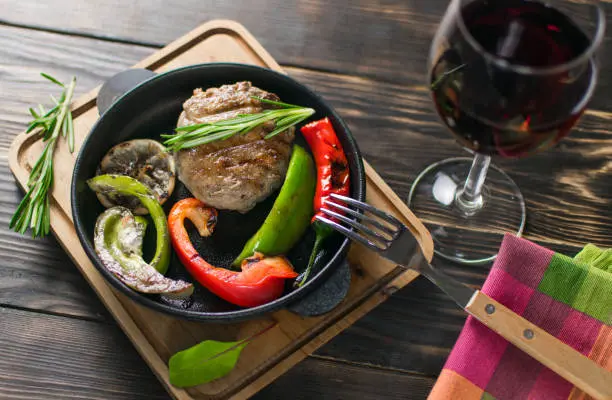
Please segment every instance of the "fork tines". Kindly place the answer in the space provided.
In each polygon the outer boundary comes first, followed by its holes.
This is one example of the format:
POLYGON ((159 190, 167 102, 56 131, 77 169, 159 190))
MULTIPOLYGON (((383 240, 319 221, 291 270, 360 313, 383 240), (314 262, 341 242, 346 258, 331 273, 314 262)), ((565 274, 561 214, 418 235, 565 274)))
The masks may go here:
POLYGON ((339 202, 325 200, 325 207, 320 210, 326 217, 319 215, 315 216, 317 220, 327 225, 331 228, 360 243, 375 250, 382 251, 388 249, 392 242, 397 238, 404 228, 404 225, 395 217, 370 205, 345 196, 331 194, 331 197, 339 202), (344 202, 355 209, 349 208, 339 203, 344 202), (370 215, 365 214, 367 211, 370 215))

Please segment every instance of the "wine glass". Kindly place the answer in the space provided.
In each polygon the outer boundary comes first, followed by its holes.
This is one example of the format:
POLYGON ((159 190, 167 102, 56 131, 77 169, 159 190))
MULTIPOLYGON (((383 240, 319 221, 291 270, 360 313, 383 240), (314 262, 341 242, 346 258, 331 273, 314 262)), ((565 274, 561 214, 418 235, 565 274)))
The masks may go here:
POLYGON ((490 163, 491 157, 518 158, 550 147, 566 136, 583 112, 596 87, 598 71, 595 54, 604 36, 605 16, 599 1, 579 0, 567 1, 489 0, 453 0, 446 11, 431 46, 428 83, 436 110, 444 123, 464 148, 474 154, 473 158, 451 158, 433 164, 420 173, 414 182, 407 202, 416 215, 425 220, 434 240, 437 255, 468 265, 493 260, 505 231, 521 235, 525 226, 526 217, 525 202, 519 189, 508 175, 490 163))

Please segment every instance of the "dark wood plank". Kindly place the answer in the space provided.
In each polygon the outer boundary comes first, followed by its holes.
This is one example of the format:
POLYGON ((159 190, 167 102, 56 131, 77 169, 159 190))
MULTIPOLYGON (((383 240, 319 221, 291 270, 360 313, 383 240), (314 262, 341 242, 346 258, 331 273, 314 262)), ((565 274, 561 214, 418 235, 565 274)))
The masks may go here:
POLYGON ((405 374, 397 372, 351 365, 330 360, 308 358, 297 365, 291 370, 253 397, 254 400, 275 399, 309 400, 314 399, 326 400, 331 399, 354 399, 365 400, 394 399, 417 400, 425 399, 434 383, 434 379, 422 376, 405 374))
POLYGON ((1 0, 0 7, 3 11, 1 19, 8 22, 89 34, 108 38, 162 45, 186 33, 204 21, 219 18, 235 19, 244 24, 281 63, 306 66, 397 79, 401 77, 410 80, 421 77, 425 67, 421 60, 424 55, 410 50, 427 45, 446 4, 446 0, 433 2, 422 0, 414 2, 393 2, 373 3, 367 0, 330 2, 306 0, 207 1, 187 0, 177 6, 161 3, 142 1, 126 3, 117 0, 94 2, 75 7, 68 0, 52 0, 44 5, 28 0, 14 4, 9 0, 1 0))
MULTIPOLYGON (((434 113, 424 86, 386 83, 346 75, 323 73, 295 68, 287 68, 290 74, 323 94, 347 120, 359 142, 364 154, 401 197, 405 197, 416 174, 429 163, 447 157, 463 154, 451 137, 439 123, 434 113)), ((524 160, 500 162, 504 169, 514 177, 525 194, 530 212, 528 237, 546 243, 570 243, 577 246, 587 241, 609 246, 612 241, 606 230, 612 220, 608 207, 612 198, 608 188, 606 170, 610 132, 607 128, 612 113, 604 111, 589 112, 570 136, 556 148, 524 160), (573 236, 567 236, 568 230, 572 230, 573 236), (538 175, 535 171, 547 171, 538 175)), ((63 48, 63 59, 68 60, 76 54, 87 60, 77 71, 70 69, 59 74, 81 73, 85 82, 79 85, 79 90, 89 89, 88 80, 110 75, 152 51, 138 46, 132 54, 129 45, 118 45, 117 51, 105 51, 112 44, 38 32, 30 33, 24 44, 31 53, 7 46, 21 63, 25 54, 37 54, 29 60, 33 64, 45 69, 45 56, 56 65, 60 65, 54 53, 63 48), (53 49, 37 53, 40 40, 48 41, 55 37, 53 49), (75 51, 76 45, 85 47, 75 51)), ((11 123, 26 121, 28 116, 22 111, 34 102, 44 100, 46 90, 43 81, 27 89, 23 97, 15 96, 7 105, 7 120, 11 123)), ((20 73, 20 64, 15 63, 10 69, 22 82, 37 78, 34 68, 20 73)), ((15 28, 4 28, 15 37, 15 28)), ((605 100, 605 94, 601 90, 597 96, 605 100)))
MULTIPOLYGON (((586 116, 572 135, 556 149, 525 160, 503 163, 503 167, 518 181, 528 201, 530 223, 528 227, 529 237, 558 251, 573 253, 585 240, 610 247, 610 191, 609 187, 610 131, 607 127, 612 116, 608 111, 596 111, 586 116)), ((329 74, 296 68, 287 68, 290 74, 323 94, 348 121, 367 158, 402 197, 406 196, 412 179, 426 165, 436 160, 460 154, 459 149, 441 127, 432 111, 427 94, 419 81, 409 83, 384 82, 340 74, 329 74)), ((406 288, 321 350, 318 354, 355 362, 363 362, 434 375, 438 373, 463 323, 463 314, 428 282, 421 280, 413 287, 406 288)), ((79 76, 79 93, 85 92, 107 77, 151 53, 155 49, 5 27, 0 29, 3 63, 0 91, 4 94, 0 116, 0 145, 5 152, 12 137, 23 129, 28 118, 25 110, 32 104, 45 100, 50 87, 36 76, 41 69, 66 80, 72 73, 79 76)), ((6 166, 6 159, 0 159, 0 181, 3 191, 0 200, 0 257, 0 303, 98 319, 108 318, 95 296, 52 239, 37 241, 11 233, 7 228, 9 218, 20 197, 6 166)), ((453 267, 449 273, 467 282, 479 285, 487 274, 488 267, 453 267)), ((600 89, 598 97, 603 105, 607 99, 600 89)))
MULTIPOLYGON (((362 78, 339 74, 326 74, 290 67, 290 74, 315 88, 330 100, 348 120, 367 157, 402 197, 406 195, 412 178, 428 163, 460 152, 433 116, 422 82, 428 43, 445 2, 421 2, 415 4, 374 7, 358 4, 300 2, 302 17, 294 13, 295 4, 274 4, 275 13, 263 13, 262 2, 247 5, 191 3, 169 14, 159 12, 160 5, 141 4, 138 17, 114 3, 86 5, 75 10, 68 2, 48 3, 44 15, 32 11, 35 2, 4 5, 3 17, 18 22, 103 35, 117 35, 129 40, 165 43, 204 20, 221 16, 241 19, 283 63, 360 74, 362 78), (156 16, 157 24, 136 23, 135 18, 156 16), (78 26, 86 16, 91 23, 88 27, 78 26), (295 36, 276 35, 281 30, 295 36), (341 13, 332 7, 349 8, 341 13)), ((608 111, 597 111, 587 115, 572 135, 556 149, 521 162, 502 163, 523 188, 530 211, 529 237, 560 252, 573 253, 584 240, 610 246, 610 191, 609 186, 610 132, 607 126, 612 116, 608 111), (548 169, 553 173, 536 173, 548 169)), ((22 351, 28 358, 26 372, 1 385, 3 397, 47 398, 90 397, 89 382, 101 383, 102 397, 125 398, 166 396, 150 374, 140 372, 144 366, 125 338, 112 326, 72 320, 59 324, 37 319, 35 324, 21 316, 21 311, 3 310, 15 332, 4 335, 11 350, 45 338, 48 344, 34 354, 22 351), (101 366, 104 380, 86 368, 61 369, 64 363, 81 363, 92 347, 94 356, 103 350, 107 357, 101 366), (119 366, 139 384, 126 390, 111 371, 119 366), (70 354, 58 357, 60 366, 37 354, 58 346, 70 354), (18 328, 39 324, 43 327, 24 337, 18 328), (52 389, 44 393, 33 377, 53 377, 41 380, 52 389), (133 354, 126 359, 123 349, 133 354), (73 336, 82 332, 80 341, 73 336), (121 395, 114 391, 120 385, 121 395)), ((434 375, 438 373, 463 322, 464 314, 423 278, 397 295, 319 351, 319 355, 434 375)), ((28 117, 24 111, 30 104, 44 100, 49 89, 35 75, 41 69, 64 78, 77 73, 81 92, 150 53, 153 49, 19 30, 3 30, 0 39, 3 56, 0 85, 4 97, 0 125, 0 145, 5 151, 13 135, 21 130, 28 117)), ((52 239, 35 241, 12 234, 6 228, 12 210, 19 199, 3 158, 0 162, 1 203, 0 254, 3 258, 0 269, 0 303, 92 318, 106 318, 101 306, 52 239)), ((262 393, 259 398, 338 398, 425 397, 433 379, 359 368, 341 363, 309 359, 262 393), (373 391, 384 386, 385 394, 373 391)), ((471 284, 480 284, 489 267, 452 267, 449 273, 471 284)), ((605 67, 601 86, 593 105, 608 110, 605 67)))
POLYGON ((316 352, 317 355, 392 368, 404 371, 411 371, 432 376, 438 375, 465 321, 466 315, 443 293, 423 277, 419 278, 409 286, 397 292, 393 296, 340 335, 316 352))
MULTIPOLYGON (((49 71, 61 78, 67 78, 73 71, 54 68, 55 65, 69 64, 72 56, 71 51, 81 54, 95 53, 85 59, 82 70, 76 71, 79 77, 79 91, 83 92, 97 84, 97 76, 89 76, 91 70, 105 77, 134 62, 149 50, 138 48, 131 54, 125 50, 133 46, 115 45, 87 39, 81 39, 11 28, 0 29, 0 42, 7 50, 18 37, 22 38, 23 51, 11 50, 5 60, 8 65, 6 69, 12 80, 3 81, 3 92, 9 94, 15 100, 6 107, 6 114, 2 115, 2 135, 4 146, 8 146, 13 135, 21 131, 28 118, 24 110, 31 104, 45 100, 48 87, 36 76, 39 70, 49 71), (98 50, 112 55, 112 61, 103 63, 109 67, 99 69, 87 63, 87 59, 96 58, 98 50), (52 50, 44 51, 39 44, 44 41, 54 43, 52 50)), ((99 302, 52 239, 37 241, 11 233, 6 227, 10 212, 5 212, 4 226, 0 233, 11 237, 1 254, 7 255, 0 271, 10 276, 1 281, 4 289, 2 293, 2 303, 93 318, 108 318, 107 314, 102 312, 99 302), (18 257, 16 265, 8 265, 9 256, 18 257), (18 239, 19 250, 15 252, 14 239, 18 239), (46 253, 48 257, 41 257, 37 250, 46 253), (39 260, 34 266, 29 259, 39 260)), ((5 164, 3 176, 8 179, 3 196, 11 195, 3 200, 3 209, 14 209, 21 196, 15 188, 5 164)), ((299 377, 301 368, 292 372, 290 376, 299 377)), ((344 359, 351 360, 354 354, 340 355, 344 359)), ((338 384, 334 380, 325 388, 338 384)), ((277 386, 272 386, 272 394, 277 386)), ((109 328, 99 327, 104 330, 109 328)))
MULTIPOLYGON (((522 160, 496 160, 521 188, 527 202, 528 214, 527 238, 549 246, 566 245, 580 246, 589 241, 607 247, 612 246, 612 237, 610 233, 612 196, 609 167, 612 145, 610 125, 612 113, 608 111, 591 111, 585 115, 571 135, 555 148, 522 160)), ((360 146, 364 156, 377 170, 401 198, 406 198, 413 180, 421 170, 431 163, 450 157, 466 156, 438 120, 424 86, 415 85, 411 86, 373 81, 369 79, 289 68, 290 75, 307 84, 324 95, 347 121, 360 146)), ((602 102, 607 100, 606 93, 599 91, 597 95, 602 102)))
MULTIPOLYGON (((39 70, 44 70, 64 79, 77 72, 79 78, 79 92, 86 91, 97 84, 97 77, 89 74, 92 70, 106 77, 120 69, 135 62, 146 50, 136 47, 132 55, 125 52, 133 46, 116 45, 88 39, 82 39, 12 28, 1 28, 0 33, 0 44, 9 50, 11 43, 22 37, 23 51, 12 50, 5 59, 7 72, 11 77, 11 81, 3 81, 0 88, 15 100, 6 107, 6 113, 0 116, 3 126, 0 136, 7 147, 13 135, 21 131, 29 117, 24 111, 30 104, 46 100, 48 86, 36 76, 39 70), (106 64, 111 67, 98 69, 88 64, 87 60, 98 56, 89 56, 84 62, 82 71, 73 71, 54 68, 54 66, 71 63, 71 51, 83 54, 100 51, 112 55, 112 61, 106 64), (54 42, 53 51, 38 51, 42 41, 54 42)), ((5 164, 3 176, 7 179, 5 194, 10 193, 10 197, 2 199, 1 208, 6 210, 4 224, 0 233, 18 239, 18 250, 15 251, 14 239, 7 243, 3 249, 0 245, 0 254, 17 257, 16 265, 0 264, 0 273, 8 274, 0 281, 5 289, 0 296, 3 303, 18 306, 92 318, 109 318, 95 297, 63 253, 51 238, 43 241, 29 239, 7 231, 7 220, 22 195, 16 189, 5 164), (31 265, 30 259, 37 259, 36 265, 31 265), (44 252, 48 257, 40 256, 44 252)), ((328 381, 315 388, 305 384, 305 395, 326 393, 333 397, 344 389, 338 388, 338 374, 342 375, 342 369, 334 369, 336 376, 330 373, 330 364, 326 363, 326 374, 317 379, 328 381)), ((393 373, 384 380, 371 380, 382 374, 369 372, 361 379, 355 373, 355 367, 350 367, 350 376, 357 376, 357 380, 370 389, 360 388, 366 391, 375 389, 378 382, 387 384, 391 381, 411 383, 409 378, 398 378, 398 373, 393 373)), ((304 370, 300 365, 282 382, 290 382, 301 377, 304 372, 310 380, 319 368, 312 367, 313 363, 308 361, 304 370)), ((432 383, 432 379, 416 378, 417 387, 411 391, 424 397, 432 383)), ((278 389, 274 384, 266 393, 282 393, 293 387, 284 383, 278 389)), ((131 366, 120 360, 108 366, 131 370, 131 366)), ((117 339, 124 346, 130 346, 124 337, 117 339)), ((99 326, 101 332, 114 328, 99 326)), ((348 391, 354 386, 354 381, 349 380, 348 391)), ((85 394, 75 389, 77 396, 85 394)), ((376 398, 376 393, 370 393, 370 397, 376 398)), ((351 355, 342 357, 350 361, 351 355)), ((20 381, 20 385, 31 385, 20 381)))
POLYGON ((0 399, 111 399, 167 399, 168 395, 118 327, 93 322, 8 309, 0 307, 0 355, 0 399))
MULTIPOLYGON (((168 395, 118 328, 94 322, 7 309, 0 307, 0 334, 3 339, 0 343, 0 398, 5 399, 131 399, 169 399, 168 395)), ((378 399, 382 397, 392 399, 423 399, 434 384, 434 379, 421 376, 374 368, 366 368, 326 359, 310 358, 299 364, 279 380, 257 395, 256 399, 308 399, 317 398, 322 399, 343 398, 378 399)))
MULTIPOLYGON (((145 57, 155 50, 138 46, 117 44, 87 39, 75 39, 65 36, 21 29, 2 27, 0 31, 0 46, 3 62, 0 71, 0 91, 3 95, 0 117, 0 149, 5 155, 13 137, 23 130, 30 118, 26 109, 38 103, 49 104, 48 95, 55 89, 38 75, 43 71, 67 81, 73 74, 78 77, 76 95, 84 94, 104 79, 145 57)), ((2 156, 0 163, 0 304, 30 308, 97 319, 111 320, 111 318, 53 237, 38 240, 16 234, 7 228, 10 218, 22 196, 8 168, 6 156, 2 156)))
MULTIPOLYGON (((166 2, 151 2, 144 0, 129 2, 114 0, 88 2, 77 7, 69 0, 51 0, 42 5, 37 0, 23 0, 18 2, 0 0, 1 20, 13 23, 115 39, 159 45, 163 45, 180 36, 207 20, 219 18, 234 19, 244 24, 262 43, 281 64, 293 65, 361 75, 395 82, 410 83, 424 81, 429 45, 449 0, 381 1, 374 2, 366 0, 346 1, 300 0, 243 0, 239 1, 201 0, 185 0, 176 5, 166 2)), ((608 26, 612 26, 612 3, 605 3, 608 21, 608 26)), ((612 50, 608 44, 604 49, 603 61, 611 62, 612 50)), ((611 79, 603 73, 600 86, 608 88, 611 79)))
MULTIPOLYGON (((82 317, 92 319, 109 321, 111 317, 93 294, 92 290, 78 273, 64 252, 58 245, 54 238, 35 241, 29 238, 23 238, 6 228, 0 230, 0 305, 7 305, 42 310, 49 313, 62 314, 82 317)), ((7 213, 3 211, 1 223, 6 226, 8 217, 7 213)), ((14 202, 10 203, 14 205, 21 195, 14 189, 14 202)), ((7 169, 3 167, 0 172, 5 177, 11 176, 7 169)), ((2 199, 1 204, 7 204, 2 199)), ((3 196, 8 194, 4 191, 3 196)))

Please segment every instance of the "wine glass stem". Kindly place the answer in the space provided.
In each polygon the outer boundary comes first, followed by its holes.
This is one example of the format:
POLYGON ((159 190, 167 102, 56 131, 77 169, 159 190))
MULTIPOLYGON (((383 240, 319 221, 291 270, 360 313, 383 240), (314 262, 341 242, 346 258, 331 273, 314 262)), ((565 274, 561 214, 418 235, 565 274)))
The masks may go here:
POLYGON ((482 190, 489 166, 490 165, 491 157, 487 155, 476 153, 474 158, 467 178, 463 187, 456 192, 455 203, 459 211, 466 216, 469 216, 473 215, 484 206, 484 202, 482 194, 482 190))

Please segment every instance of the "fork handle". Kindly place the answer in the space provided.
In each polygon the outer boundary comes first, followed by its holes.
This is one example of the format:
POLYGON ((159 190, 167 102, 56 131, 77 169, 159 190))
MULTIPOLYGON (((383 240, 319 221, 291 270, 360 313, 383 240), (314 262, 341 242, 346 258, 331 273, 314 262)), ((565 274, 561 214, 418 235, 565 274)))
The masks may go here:
POLYGON ((534 358, 594 398, 602 400, 612 400, 612 372, 606 370, 585 356, 548 333, 520 316, 480 291, 476 291, 465 309, 478 320, 514 345, 534 358))

